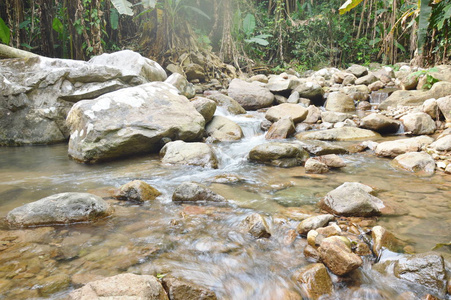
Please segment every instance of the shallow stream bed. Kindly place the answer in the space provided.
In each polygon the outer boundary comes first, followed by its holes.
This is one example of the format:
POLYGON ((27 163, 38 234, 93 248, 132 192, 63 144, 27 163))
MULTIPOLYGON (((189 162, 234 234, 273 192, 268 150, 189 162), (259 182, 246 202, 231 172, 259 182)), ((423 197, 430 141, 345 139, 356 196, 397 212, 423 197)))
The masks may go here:
MULTIPOLYGON (((451 229, 451 176, 443 174, 424 177, 392 169, 389 159, 377 158, 371 153, 343 155, 348 167, 323 175, 306 175, 302 166, 286 169, 255 164, 247 161, 247 154, 254 146, 266 142, 259 128, 262 115, 255 113, 233 118, 243 129, 245 137, 241 142, 213 144, 214 149, 220 160, 220 167, 216 170, 185 166, 162 165, 157 154, 97 165, 82 165, 67 158, 67 145, 11 148, 0 148, 0 218, 4 219, 9 210, 24 204, 60 192, 90 192, 107 195, 109 190, 136 179, 144 180, 164 194, 156 200, 142 205, 111 201, 116 210, 112 217, 93 223, 10 231, 3 220, 0 233, 7 237, 2 241, 0 255, 0 299, 61 298, 74 288, 88 281, 125 272, 158 275, 170 273, 201 284, 214 290, 220 299, 285 299, 288 292, 302 295, 302 291, 291 278, 295 270, 309 263, 304 257, 303 251, 306 241, 298 237, 293 245, 285 246, 284 241, 286 231, 297 226, 296 213, 318 213, 317 202, 327 193, 345 182, 356 181, 377 188, 379 198, 398 207, 404 214, 397 216, 383 216, 376 221, 412 247, 419 253, 428 251, 438 243, 449 242, 451 229), (176 205, 171 202, 172 193, 177 185, 185 181, 193 181, 205 184, 230 201, 228 206, 208 206, 176 205), (255 240, 240 229, 240 222, 252 212, 259 212, 268 218, 273 234, 270 239, 255 240)), ((332 299, 393 299, 404 291, 411 291, 411 287, 400 280, 386 278, 371 270, 368 261, 348 283, 335 278, 336 292, 332 299)), ((450 259, 450 250, 442 249, 442 253, 450 259)), ((413 291, 420 294, 425 291, 413 291)))

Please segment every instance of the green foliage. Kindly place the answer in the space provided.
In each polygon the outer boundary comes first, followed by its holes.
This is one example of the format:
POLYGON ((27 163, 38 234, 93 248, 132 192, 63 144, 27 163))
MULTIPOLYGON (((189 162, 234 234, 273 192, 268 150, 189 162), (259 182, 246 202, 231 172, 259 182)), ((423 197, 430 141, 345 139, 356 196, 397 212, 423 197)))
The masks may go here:
POLYGON ((418 40, 417 45, 419 53, 422 54, 427 35, 427 31, 429 24, 429 20, 431 16, 432 12, 432 7, 429 6, 429 0, 419 0, 420 2, 420 10, 418 26, 419 26, 418 31, 418 40))
POLYGON ((423 89, 425 89, 429 90, 435 83, 439 81, 439 80, 434 77, 431 73, 439 71, 438 70, 436 67, 426 70, 420 70, 413 73, 408 76, 414 76, 418 77, 422 76, 426 76, 426 82, 423 87, 423 89))
POLYGON ((8 27, 5 23, 3 19, 1 17, 0 20, 0 38, 1 42, 5 44, 9 44, 10 40, 10 31, 8 27))
POLYGON ((113 30, 117 30, 118 29, 119 21, 119 15, 118 11, 114 8, 111 8, 110 11, 110 25, 113 30))
POLYGON ((243 29, 244 33, 246 36, 250 36, 254 31, 256 27, 256 22, 255 18, 253 14, 248 13, 244 19, 243 22, 243 29))

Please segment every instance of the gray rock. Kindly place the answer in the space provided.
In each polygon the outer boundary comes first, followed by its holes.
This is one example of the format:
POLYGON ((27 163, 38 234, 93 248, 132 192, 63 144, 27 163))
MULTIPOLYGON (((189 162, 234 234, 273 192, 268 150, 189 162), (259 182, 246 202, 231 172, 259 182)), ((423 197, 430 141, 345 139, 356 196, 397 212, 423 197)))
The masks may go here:
POLYGON ((353 99, 344 93, 340 92, 331 92, 327 98, 327 101, 325 106, 326 110, 330 111, 339 112, 347 112, 354 111, 355 107, 353 99))
POLYGON ((284 117, 271 125, 267 132, 265 136, 265 138, 269 140, 272 139, 285 139, 291 136, 295 133, 295 126, 291 118, 289 117, 284 117))
POLYGON ((363 217, 380 215, 382 209, 385 207, 382 201, 378 198, 370 194, 374 190, 370 187, 356 182, 346 182, 330 192, 321 200, 319 204, 321 208, 333 214, 345 216, 359 216, 363 217))
POLYGON ((342 88, 342 92, 348 95, 359 94, 369 94, 370 92, 368 86, 364 85, 352 85, 354 86, 350 86, 344 87, 342 88))
POLYGON ((115 67, 121 70, 124 76, 136 76, 142 78, 142 83, 156 81, 166 81, 167 75, 163 68, 159 64, 154 61, 142 56, 138 53, 128 50, 121 50, 123 51, 115 52, 110 54, 106 53, 100 55, 92 58, 89 62, 94 65, 99 65, 115 67))
POLYGON ((276 75, 270 76, 270 77, 266 86, 271 92, 279 92, 290 91, 294 89, 299 83, 298 78, 295 76, 284 74, 280 74, 282 75, 276 75))
POLYGON ((321 105, 324 103, 323 94, 324 96, 324 91, 322 87, 318 83, 311 81, 301 81, 297 87, 294 89, 299 93, 300 97, 305 98, 312 100, 313 104, 317 105, 321 105))
POLYGON ((376 76, 374 74, 370 73, 370 74, 363 76, 357 79, 355 82, 356 85, 366 85, 368 86, 373 83, 377 81, 378 80, 376 76))
POLYGON ((342 237, 333 236, 324 239, 318 249, 321 259, 331 272, 337 275, 342 276, 347 274, 361 266, 363 262, 359 255, 353 254, 349 246, 340 238, 342 237))
POLYGON ((253 76, 248 80, 251 82, 257 81, 263 83, 268 83, 268 77, 266 75, 262 74, 258 74, 253 76))
POLYGON ((236 115, 241 114, 245 114, 246 110, 236 101, 232 98, 223 94, 219 93, 215 93, 206 97, 216 102, 218 106, 225 107, 230 114, 236 115))
POLYGON ((291 103, 295 104, 299 103, 300 97, 300 96, 299 92, 295 91, 293 91, 290 95, 288 99, 287 98, 287 103, 291 103))
POLYGON ((330 214, 323 214, 325 215, 321 215, 310 217, 302 221, 301 222, 297 227, 297 231, 300 235, 304 235, 308 233, 311 230, 317 229, 326 225, 331 221, 334 220, 334 216, 330 214))
POLYGON ((372 106, 370 102, 366 101, 359 101, 359 103, 357 105, 357 110, 363 110, 361 111, 371 110, 372 108, 372 106))
POLYGON ((431 89, 427 91, 406 91, 402 90, 393 92, 388 98, 379 105, 379 109, 386 110, 389 106, 393 107, 404 106, 418 106, 422 104, 425 100, 433 98, 437 99, 443 97, 447 96, 451 94, 451 82, 438 82, 433 85, 431 89))
POLYGON ((207 134, 215 141, 234 141, 239 140, 243 137, 243 133, 241 127, 237 124, 231 120, 226 117, 220 116, 214 116, 210 123, 207 124, 206 129, 207 134))
POLYGON ((368 85, 368 87, 371 92, 380 90, 384 88, 385 86, 385 84, 381 81, 377 80, 379 81, 376 81, 368 85))
POLYGON ((256 110, 262 108, 268 107, 272 105, 274 101, 274 95, 265 87, 260 84, 262 83, 256 82, 249 83, 239 79, 233 79, 230 84, 228 90, 228 95, 239 103, 244 109, 249 110, 256 110))
POLYGON ((346 164, 342 158, 335 154, 327 154, 329 155, 324 155, 316 157, 314 158, 317 160, 325 164, 327 167, 332 168, 341 168, 346 166, 346 164))
POLYGON ((177 74, 184 75, 184 71, 183 70, 180 66, 173 64, 169 64, 168 66, 167 64, 166 70, 170 72, 170 74, 179 73, 177 74))
POLYGON ((357 80, 357 77, 353 74, 347 74, 343 79, 342 85, 345 86, 354 85, 356 80, 357 80))
POLYGON ((24 205, 14 209, 7 214, 7 221, 14 226, 33 226, 51 224, 66 224, 70 223, 91 221, 111 214, 112 210, 108 204, 100 197, 86 193, 60 193, 24 205))
POLYGON ((408 152, 403 154, 396 156, 392 162, 392 166, 393 166, 399 169, 411 172, 420 173, 427 175, 431 175, 434 174, 435 168, 435 161, 430 155, 425 152, 408 152))
POLYGON ((124 89, 104 95, 93 100, 80 101, 72 107, 67 118, 67 122, 71 130, 71 134, 69 142, 69 156, 78 161, 90 163, 115 159, 133 155, 158 151, 162 145, 162 139, 167 138, 174 140, 178 139, 188 141, 194 141, 200 139, 204 133, 205 120, 190 103, 186 97, 178 95, 178 91, 171 85, 164 83, 148 83, 136 87, 124 89))
POLYGON ((326 112, 321 112, 321 118, 323 122, 332 123, 344 122, 346 120, 352 118, 352 115, 347 113, 330 111, 324 111, 326 112))
POLYGON ((302 106, 298 104, 285 103, 275 106, 268 109, 264 117, 272 122, 275 122, 279 120, 284 117, 290 117, 295 124, 304 121, 308 114, 308 110, 302 106))
POLYGON ((196 94, 195 88, 194 88, 193 84, 188 82, 186 78, 182 75, 178 73, 174 73, 168 77, 164 82, 167 83, 171 84, 178 89, 180 93, 188 98, 193 98, 196 94))
POLYGON ((313 158, 309 158, 305 163, 305 171, 306 173, 317 174, 321 174, 329 172, 329 170, 328 166, 324 163, 318 160, 313 158))
POLYGON ((204 118, 206 123, 210 122, 212 120, 217 107, 216 102, 207 98, 199 97, 190 102, 196 109, 204 118))
POLYGON ((451 96, 445 96, 447 97, 442 97, 438 99, 437 100, 437 104, 441 113, 442 113, 445 118, 446 122, 451 122, 451 96))
POLYGON ((383 142, 378 144, 375 149, 375 154, 379 156, 390 157, 395 157, 401 154, 408 152, 415 152, 419 151, 422 147, 430 144, 434 141, 433 138, 426 136, 419 136, 419 137, 403 139, 396 140, 383 142))
POLYGON ((169 299, 174 300, 216 300, 217 298, 214 292, 209 289, 188 281, 179 278, 175 278, 171 276, 166 276, 162 279, 162 283, 168 293, 169 299))
POLYGON ((300 143, 302 147, 308 151, 310 153, 318 156, 330 154, 347 154, 348 152, 346 149, 340 146, 332 144, 327 142, 316 140, 307 140, 309 141, 304 141, 300 143))
POLYGON ((203 185, 191 182, 184 182, 176 188, 173 194, 172 199, 173 202, 227 202, 227 200, 223 197, 214 192, 210 189, 203 185))
POLYGON ((188 81, 199 80, 202 82, 206 80, 206 77, 204 68, 198 64, 194 63, 191 63, 184 68, 186 76, 188 81))
POLYGON ((372 139, 380 137, 380 135, 370 130, 358 128, 350 127, 341 127, 343 128, 338 128, 300 133, 296 135, 296 138, 300 140, 311 140, 311 139, 315 140, 336 141, 344 141, 364 139, 372 139))
POLYGON ((361 119, 360 127, 368 129, 384 134, 385 133, 395 133, 399 130, 400 126, 400 122, 392 119, 383 115, 375 113, 373 113, 361 119))
POLYGON ((438 151, 451 151, 451 134, 448 134, 444 136, 439 138, 431 144, 430 143, 430 148, 431 148, 438 151))
POLYGON ((74 102, 84 99, 91 99, 112 91, 143 82, 137 76, 125 75, 120 69, 103 65, 94 65, 88 62, 60 59, 55 59, 38 56, 27 59, 5 59, 0 61, 0 145, 11 146, 37 144, 50 144, 67 141, 69 137, 69 130, 65 121, 67 114, 74 102))
POLYGON ((403 90, 414 90, 417 88, 418 82, 419 77, 414 75, 412 73, 408 75, 401 79, 401 86, 403 90))
POLYGON ((138 275, 127 273, 91 282, 81 288, 74 291, 69 294, 68 299, 72 300, 93 299, 138 299, 161 300, 169 300, 169 299, 163 287, 156 277, 148 275, 138 275))
POLYGON ((438 119, 439 115, 439 108, 436 99, 429 99, 425 101, 424 102, 422 106, 422 111, 427 114, 433 119, 438 119))
POLYGON ((245 228, 246 231, 250 233, 253 237, 258 238, 267 238, 271 237, 271 234, 268 226, 266 221, 265 221, 264 217, 257 213, 253 213, 245 218, 241 224, 241 226, 245 228))
POLYGON ((405 131, 410 133, 414 135, 426 135, 433 134, 436 129, 436 124, 428 114, 421 112, 414 113, 410 113, 400 118, 401 121, 403 122, 405 131))
POLYGON ((368 70, 366 67, 359 65, 355 65, 357 64, 350 66, 346 71, 350 73, 351 73, 357 77, 361 77, 366 75, 368 74, 368 70))
POLYGON ((186 143, 182 141, 175 141, 167 143, 161 150, 160 154, 163 163, 182 165, 189 165, 200 166, 210 168, 218 168, 218 161, 216 155, 208 144, 198 142, 190 143, 186 143))
POLYGON ((304 163, 309 157, 308 153, 299 144, 293 143, 286 143, 272 142, 259 145, 253 148, 249 153, 249 159, 252 161, 268 164, 280 167, 291 167, 304 164, 304 163))
POLYGON ((394 275, 399 278, 418 284, 438 294, 439 297, 444 297, 446 292, 446 271, 444 265, 444 261, 441 255, 433 253, 424 253, 405 257, 398 260, 394 267, 394 275))
POLYGON ((308 112, 306 117, 304 121, 306 123, 312 124, 317 123, 317 122, 321 117, 321 110, 317 107, 313 105, 309 105, 307 109, 308 112))

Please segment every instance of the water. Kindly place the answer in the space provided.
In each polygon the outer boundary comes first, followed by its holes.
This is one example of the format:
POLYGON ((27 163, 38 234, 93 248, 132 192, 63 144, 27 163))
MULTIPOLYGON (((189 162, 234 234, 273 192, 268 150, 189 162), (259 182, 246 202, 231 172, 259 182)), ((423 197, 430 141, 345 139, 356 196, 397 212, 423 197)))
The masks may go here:
MULTIPOLYGON (((125 272, 154 275, 171 273, 211 288, 222 299, 282 299, 291 293, 305 296, 299 285, 292 280, 294 271, 309 263, 302 254, 306 241, 298 237, 291 246, 284 243, 287 232, 298 224, 293 215, 299 212, 319 212, 316 204, 326 193, 347 181, 357 181, 376 188, 382 200, 407 212, 404 216, 380 217, 378 222, 420 252, 429 251, 435 244, 449 241, 451 227, 450 176, 439 174, 429 177, 421 177, 392 169, 388 159, 377 158, 368 153, 342 156, 349 166, 319 177, 305 174, 303 167, 285 169, 255 164, 247 161, 247 154, 254 146, 266 142, 259 127, 263 114, 257 113, 240 116, 228 116, 242 126, 245 137, 241 142, 213 144, 213 148, 220 159, 220 167, 216 170, 187 166, 162 165, 157 154, 97 165, 82 165, 67 159, 67 145, 38 147, 0 148, 0 219, 13 208, 55 193, 74 191, 107 195, 111 189, 135 179, 144 180, 164 193, 157 200, 141 205, 114 201, 115 216, 90 224, 79 224, 51 228, 47 227, 23 230, 9 230, 5 224, 0 227, 0 283, 1 299, 59 298, 84 282, 125 272), (205 184, 231 201, 227 206, 174 205, 171 201, 172 193, 176 186, 185 181, 195 181, 205 184), (267 240, 255 240, 240 229, 240 223, 247 215, 256 211, 267 217, 273 236, 267 240), (59 293, 52 293, 51 285, 57 282, 59 293)), ((329 299, 393 299, 402 292, 415 291, 419 296, 425 292, 390 277, 381 276, 370 268, 369 261, 346 282, 334 277, 336 293, 329 299)))

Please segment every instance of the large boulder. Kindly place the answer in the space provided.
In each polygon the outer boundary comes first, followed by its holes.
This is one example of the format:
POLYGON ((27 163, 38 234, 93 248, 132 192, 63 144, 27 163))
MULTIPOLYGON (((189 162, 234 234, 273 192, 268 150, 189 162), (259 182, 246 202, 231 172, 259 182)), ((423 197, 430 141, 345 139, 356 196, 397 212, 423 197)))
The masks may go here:
POLYGON ((215 154, 212 149, 209 145, 204 143, 198 142, 187 143, 183 141, 176 141, 168 143, 161 149, 160 154, 163 163, 181 165, 187 165, 200 166, 210 168, 218 168, 218 160, 215 154))
POLYGON ((261 83, 257 82, 248 83, 248 82, 238 79, 233 79, 230 84, 228 90, 228 95, 239 103, 244 109, 249 110, 256 110, 262 108, 268 107, 272 105, 274 101, 274 95, 265 87, 261 83))
POLYGON ((437 100, 437 104, 440 111, 443 115, 446 121, 446 122, 451 123, 451 96, 445 96, 447 97, 442 97, 438 99, 437 100))
POLYGON ((138 53, 128 50, 121 50, 123 51, 115 52, 110 54, 106 53, 94 57, 88 62, 94 65, 100 65, 114 67, 120 69, 124 76, 135 76, 141 79, 141 83, 156 81, 163 81, 167 79, 167 75, 164 69, 159 64, 154 61, 142 56, 138 53))
POLYGON ((83 99, 92 99, 109 92, 133 85, 139 84, 143 81, 138 76, 126 74, 121 70, 112 66, 96 65, 87 62, 63 59, 55 59, 38 56, 33 58, 23 59, 5 59, 0 61, 0 145, 7 146, 38 144, 49 144, 67 141, 69 137, 69 131, 65 120, 68 112, 74 103, 83 99))
POLYGON ((91 282, 80 288, 71 292, 67 298, 71 300, 96 299, 138 299, 161 300, 169 300, 169 299, 162 285, 156 277, 148 275, 137 275, 129 273, 125 273, 111 277, 91 282))
POLYGON ((381 114, 375 113, 373 113, 361 119, 360 127, 368 129, 381 133, 395 133, 399 130, 400 126, 401 125, 399 121, 394 120, 381 114))
POLYGON ((337 275, 341 276, 347 274, 361 266, 363 264, 363 260, 357 255, 352 252, 350 248, 341 238, 336 236, 332 236, 324 239, 321 243, 318 249, 321 259, 331 272, 337 275))
POLYGON ((284 117, 290 117, 295 124, 304 121, 308 114, 308 110, 302 106, 298 104, 283 103, 279 105, 269 108, 265 115, 265 118, 272 122, 275 122, 279 120, 284 117))
POLYGON ((288 143, 272 142, 259 145, 253 148, 249 153, 249 158, 251 161, 258 162, 281 167, 291 167, 303 164, 307 159, 310 155, 299 144, 293 143, 288 143))
POLYGON ((451 151, 451 134, 447 134, 446 136, 440 137, 429 146, 431 148, 437 151, 451 151))
POLYGON ((112 210, 108 204, 103 199, 98 196, 87 193, 61 193, 46 197, 34 202, 29 203, 14 209, 7 214, 7 222, 14 226, 35 226, 51 224, 66 224, 80 222, 91 221, 111 214, 112 210))
POLYGON ((194 202, 198 203, 205 202, 219 202, 223 203, 227 201, 225 198, 219 195, 203 185, 192 182, 184 182, 176 188, 173 194, 172 199, 173 202, 194 202))
POLYGON ((408 152, 395 157, 391 165, 399 169, 411 172, 419 173, 427 175, 431 175, 434 174, 435 168, 435 161, 430 155, 425 152, 408 152))
POLYGON ((241 114, 245 114, 246 110, 236 101, 232 98, 223 94, 219 93, 215 93, 213 94, 208 96, 208 98, 216 102, 218 106, 225 107, 228 112, 229 113, 235 115, 241 114))
POLYGON ((385 207, 382 201, 378 198, 372 195, 373 189, 370 187, 360 183, 354 182, 346 182, 330 192, 321 200, 319 204, 322 209, 334 214, 344 216, 359 216, 363 217, 380 215, 383 208, 385 207))
POLYGON ((338 141, 344 141, 364 139, 372 139, 380 137, 378 133, 365 129, 350 127, 343 127, 339 128, 336 128, 324 130, 304 132, 297 134, 296 138, 300 140, 315 140, 338 141))
POLYGON ((390 106, 394 107, 401 106, 418 106, 422 104, 425 100, 433 98, 437 99, 443 97, 447 96, 451 94, 451 82, 438 82, 433 85, 431 89, 427 91, 409 91, 401 90, 393 92, 388 98, 379 105, 379 108, 385 110, 390 106))
POLYGON ((440 254, 430 253, 423 253, 411 256, 407 256, 400 259, 394 264, 394 275, 399 278, 415 283, 434 292, 440 297, 444 297, 446 292, 446 272, 443 258, 440 254))
POLYGON ((107 94, 92 100, 81 101, 74 105, 68 114, 67 122, 71 130, 68 153, 70 157, 80 162, 91 163, 110 160, 143 153, 157 152, 162 146, 164 139, 191 141, 199 140, 203 135, 205 123, 204 117, 197 112, 186 97, 179 95, 177 90, 172 85, 155 82, 121 90, 107 94))
POLYGON ((243 133, 241 127, 233 121, 226 117, 220 116, 214 116, 210 123, 206 127, 206 133, 215 141, 234 141, 239 140, 243 137, 243 133))
POLYGON ((340 92, 331 92, 327 98, 327 101, 325 106, 326 110, 330 111, 339 112, 347 112, 354 111, 355 107, 353 99, 349 96, 344 93, 340 92))
POLYGON ((375 149, 375 154, 379 156, 390 157, 395 157, 398 155, 408 152, 415 152, 419 151, 422 147, 430 144, 434 141, 433 138, 426 136, 419 136, 419 137, 403 139, 396 140, 390 141, 386 141, 378 144, 375 149))
POLYGON ((403 122, 405 131, 413 135, 426 135, 433 134, 436 129, 436 125, 433 119, 427 114, 423 112, 416 112, 414 113, 410 113, 404 116, 399 119, 403 122))

